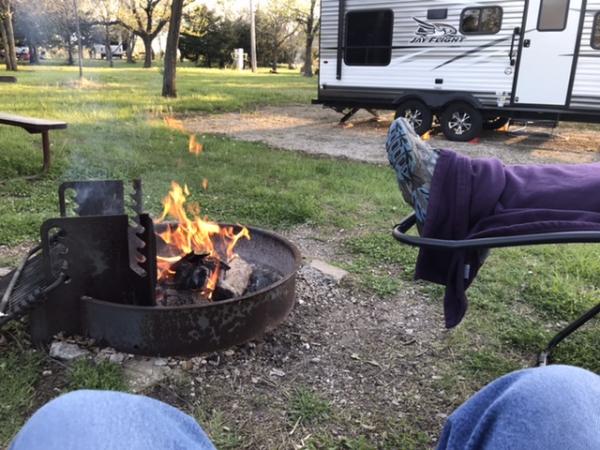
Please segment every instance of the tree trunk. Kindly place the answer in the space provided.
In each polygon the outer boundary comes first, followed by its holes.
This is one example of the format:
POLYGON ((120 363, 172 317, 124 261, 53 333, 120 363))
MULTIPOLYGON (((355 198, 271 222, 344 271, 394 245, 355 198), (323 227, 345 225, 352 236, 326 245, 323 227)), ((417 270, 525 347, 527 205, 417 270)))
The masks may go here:
POLYGON ((6 68, 7 71, 12 69, 12 66, 10 58, 7 51, 8 47, 8 39, 6 31, 4 24, 4 21, 0 19, 0 31, 2 39, 3 46, 4 52, 4 56, 6 68))
POLYGON ((152 64, 152 41, 151 37, 147 36, 143 36, 142 39, 144 44, 145 50, 144 68, 151 68, 152 64))
POLYGON ((106 58, 110 68, 114 67, 111 44, 110 39, 110 28, 108 24, 109 23, 105 24, 105 48, 106 58))
POLYGON ((313 75, 312 64, 313 66, 312 49, 314 37, 310 34, 307 34, 306 40, 305 59, 304 67, 304 71, 303 75, 306 77, 312 77, 313 75))
POLYGON ((12 22, 12 13, 11 9, 10 4, 7 0, 2 0, 2 9, 1 13, 3 18, 4 27, 6 35, 7 47, 6 45, 5 50, 6 58, 9 63, 7 66, 7 70, 16 71, 18 70, 15 44, 13 27, 12 22))
POLYGON ((164 65, 163 84, 162 95, 165 97, 176 97, 176 76, 177 54, 178 45, 182 16, 183 0, 173 0, 171 7, 171 14, 167 39, 166 48, 164 59, 164 65))
MULTIPOLYGON (((78 63, 79 77, 80 81, 83 80, 83 53, 82 38, 80 26, 80 21, 77 0, 73 0, 73 10, 75 18, 76 32, 77 41, 78 57, 78 63)), ((69 44, 71 43, 71 39, 69 35, 69 44)))
POLYGON ((70 36, 69 37, 67 43, 67 49, 68 55, 67 64, 70 65, 74 65, 73 51, 73 47, 70 36))
POLYGON ((127 63, 132 64, 136 63, 135 62, 133 57, 134 47, 135 47, 136 35, 132 33, 129 33, 128 42, 128 46, 126 54, 127 54, 127 63))
POLYGON ((32 44, 29 47, 30 60, 29 63, 32 64, 39 64, 39 58, 37 46, 38 45, 32 44))
POLYGON ((273 48, 272 51, 272 62, 271 66, 272 66, 271 72, 273 73, 277 73, 277 69, 278 55, 279 53, 278 48, 273 48))

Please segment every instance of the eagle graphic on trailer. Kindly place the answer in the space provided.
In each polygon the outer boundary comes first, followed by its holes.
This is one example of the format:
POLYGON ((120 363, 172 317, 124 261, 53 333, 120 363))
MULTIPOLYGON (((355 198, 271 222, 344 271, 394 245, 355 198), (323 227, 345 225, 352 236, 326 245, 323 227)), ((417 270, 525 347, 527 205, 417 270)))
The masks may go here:
POLYGON ((390 109, 410 120, 417 132, 424 133, 431 128, 433 118, 437 117, 443 132, 449 139, 466 141, 478 136, 483 128, 494 129, 503 126, 512 118, 531 120, 561 120, 600 123, 600 84, 596 82, 600 67, 600 0, 557 0, 553 1, 529 0, 462 2, 434 1, 382 1, 367 0, 357 3, 346 0, 321 0, 320 62, 318 96, 313 102, 344 112, 361 108, 390 109))
POLYGON ((460 35, 455 27, 449 24, 443 23, 430 23, 414 17, 412 18, 417 24, 417 28, 415 32, 415 36, 408 42, 413 43, 436 42, 452 43, 461 42, 464 40, 464 36, 460 35))

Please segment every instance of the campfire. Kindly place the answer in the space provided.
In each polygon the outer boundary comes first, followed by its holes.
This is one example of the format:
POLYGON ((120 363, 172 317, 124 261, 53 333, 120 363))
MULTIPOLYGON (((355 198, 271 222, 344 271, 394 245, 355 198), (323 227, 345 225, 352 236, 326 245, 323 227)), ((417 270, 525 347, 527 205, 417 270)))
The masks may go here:
POLYGON ((200 208, 198 204, 192 203, 186 207, 186 201, 190 194, 187 185, 181 186, 173 181, 169 194, 163 201, 163 213, 156 223, 164 223, 165 219, 173 219, 174 223, 166 223, 166 229, 162 232, 157 233, 160 251, 157 255, 157 304, 164 306, 188 304, 200 304, 216 300, 221 300, 243 295, 249 284, 254 268, 235 252, 235 247, 240 239, 250 239, 250 234, 247 228, 243 226, 237 233, 232 226, 222 226, 205 218, 200 217, 200 208))
POLYGON ((48 219, 41 225, 41 244, 29 253, 19 268, 0 280, 1 323, 30 313, 31 339, 36 344, 48 343, 57 333, 83 335, 123 352, 150 355, 189 355, 225 348, 254 339, 283 321, 293 306, 295 295, 295 276, 300 263, 300 255, 292 244, 276 234, 253 227, 217 223, 200 216, 200 207, 191 202, 189 188, 173 183, 164 203, 163 211, 156 221, 143 211, 141 182, 137 180, 132 183, 133 194, 126 196, 127 188, 121 180, 64 182, 59 188, 60 217, 48 219), (69 192, 73 192, 73 207, 69 209, 69 192))

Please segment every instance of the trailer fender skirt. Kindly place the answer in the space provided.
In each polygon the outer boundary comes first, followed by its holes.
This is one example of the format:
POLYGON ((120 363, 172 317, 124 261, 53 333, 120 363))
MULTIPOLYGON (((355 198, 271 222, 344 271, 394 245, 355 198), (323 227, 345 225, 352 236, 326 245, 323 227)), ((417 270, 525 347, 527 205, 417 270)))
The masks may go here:
POLYGON ((482 103, 475 97, 472 94, 464 92, 409 92, 397 97, 394 101, 394 106, 399 106, 400 104, 410 100, 417 100, 421 101, 431 109, 435 111, 444 109, 445 106, 453 102, 457 102, 458 101, 467 103, 477 109, 482 109, 483 107, 482 103))

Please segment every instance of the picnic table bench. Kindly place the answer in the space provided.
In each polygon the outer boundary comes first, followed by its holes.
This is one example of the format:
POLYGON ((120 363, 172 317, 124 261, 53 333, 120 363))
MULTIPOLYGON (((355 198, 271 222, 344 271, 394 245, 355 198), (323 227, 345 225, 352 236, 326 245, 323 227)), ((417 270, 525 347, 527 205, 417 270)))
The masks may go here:
POLYGON ((49 134, 49 130, 66 129, 67 127, 67 123, 62 121, 50 120, 27 117, 4 113, 0 113, 0 124, 19 127, 24 129, 31 134, 42 134, 43 163, 42 172, 47 173, 50 167, 51 161, 49 134))

